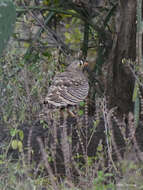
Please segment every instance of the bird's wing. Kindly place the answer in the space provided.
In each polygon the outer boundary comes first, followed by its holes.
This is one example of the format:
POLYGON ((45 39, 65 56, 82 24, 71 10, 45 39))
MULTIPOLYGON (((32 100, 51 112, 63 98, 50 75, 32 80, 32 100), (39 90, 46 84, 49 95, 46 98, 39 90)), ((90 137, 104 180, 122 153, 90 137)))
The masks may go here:
POLYGON ((82 73, 74 72, 76 73, 68 72, 64 72, 55 76, 55 77, 49 89, 49 91, 47 97, 45 98, 45 102, 47 102, 53 105, 58 106, 76 105, 77 104, 81 101, 85 99, 88 94, 89 87, 88 82, 82 73))

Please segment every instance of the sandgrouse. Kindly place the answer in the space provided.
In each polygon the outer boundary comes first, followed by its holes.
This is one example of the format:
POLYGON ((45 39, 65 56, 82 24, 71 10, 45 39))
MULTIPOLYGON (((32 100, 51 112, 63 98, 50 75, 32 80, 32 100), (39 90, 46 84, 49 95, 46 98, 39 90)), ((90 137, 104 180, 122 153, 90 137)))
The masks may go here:
POLYGON ((84 73, 83 71, 84 71, 85 66, 87 66, 87 62, 85 62, 81 60, 75 60, 69 65, 65 71, 55 76, 50 87, 47 95, 45 99, 44 103, 50 105, 57 107, 65 107, 69 105, 76 105, 78 104, 86 98, 88 94, 89 86, 87 78, 84 73))

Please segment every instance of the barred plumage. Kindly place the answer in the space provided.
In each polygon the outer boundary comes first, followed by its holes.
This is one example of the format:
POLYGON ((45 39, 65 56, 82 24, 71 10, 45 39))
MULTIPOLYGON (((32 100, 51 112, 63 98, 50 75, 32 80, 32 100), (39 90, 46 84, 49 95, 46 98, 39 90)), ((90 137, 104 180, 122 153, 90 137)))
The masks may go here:
POLYGON ((54 78, 44 102, 50 104, 51 104, 57 107, 64 107, 68 105, 76 105, 87 97, 89 88, 88 80, 87 79, 83 72, 83 69, 87 63, 80 60, 76 60, 72 62, 63 73, 57 74, 54 78))

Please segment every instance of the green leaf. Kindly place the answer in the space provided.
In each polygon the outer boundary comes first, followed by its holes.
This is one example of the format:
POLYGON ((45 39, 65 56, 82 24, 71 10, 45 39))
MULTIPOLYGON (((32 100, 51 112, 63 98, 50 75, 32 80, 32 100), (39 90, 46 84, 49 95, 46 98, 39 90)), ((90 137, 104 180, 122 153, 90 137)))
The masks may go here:
POLYGON ((66 32, 64 33, 66 40, 67 43, 71 42, 71 34, 68 32, 66 32))
POLYGON ((78 113, 79 116, 82 116, 84 112, 82 111, 84 110, 79 110, 78 113))
POLYGON ((21 141, 17 141, 17 145, 19 152, 22 152, 23 148, 23 145, 21 141))
POLYGON ((17 134, 18 130, 16 129, 12 129, 14 128, 10 129, 10 135, 13 137, 17 134))
POLYGON ((14 150, 18 148, 18 141, 16 140, 12 140, 11 145, 14 150))
POLYGON ((140 108, 140 101, 138 96, 137 96, 135 101, 134 108, 134 122, 136 127, 137 127, 139 122, 140 108))
POLYGON ((105 173, 105 177, 110 177, 115 176, 111 173, 105 173))
POLYGON ((85 104, 85 102, 81 101, 80 103, 80 107, 81 105, 83 107, 85 104))
POLYGON ((97 150, 101 152, 103 149, 103 145, 101 144, 99 144, 97 150))
POLYGON ((132 101, 135 102, 138 95, 138 90, 139 86, 137 82, 135 82, 135 85, 133 94, 132 101))
POLYGON ((94 122, 94 127, 96 128, 98 125, 100 121, 99 119, 95 121, 94 122))
POLYGON ((3 116, 4 122, 7 122, 7 118, 8 120, 7 115, 5 115, 3 116))
POLYGON ((44 56, 50 58, 52 55, 50 51, 46 51, 41 54, 44 56))
POLYGON ((19 137, 21 141, 23 141, 24 135, 23 131, 21 130, 19 130, 19 137))

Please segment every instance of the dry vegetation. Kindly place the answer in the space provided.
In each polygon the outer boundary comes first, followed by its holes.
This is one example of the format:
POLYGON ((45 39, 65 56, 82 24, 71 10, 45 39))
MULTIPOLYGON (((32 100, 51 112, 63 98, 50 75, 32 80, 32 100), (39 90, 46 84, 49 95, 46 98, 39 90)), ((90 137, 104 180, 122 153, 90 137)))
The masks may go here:
MULTIPOLYGON (((92 15, 88 15, 88 6, 85 1, 54 1, 52 4, 50 0, 39 1, 33 0, 29 2, 22 0, 15 0, 17 12, 17 19, 14 33, 1 59, 0 70, 0 143, 0 190, 62 190, 115 190, 134 189, 138 190, 143 188, 142 163, 143 159, 142 150, 142 115, 143 111, 142 84, 142 74, 135 63, 126 59, 122 63, 126 69, 138 83, 137 88, 139 93, 140 105, 134 109, 135 113, 131 109, 124 113, 118 108, 119 104, 112 106, 109 94, 105 92, 108 74, 108 66, 105 61, 110 54, 109 50, 113 44, 113 37, 115 30, 116 12, 115 7, 119 6, 116 0, 108 1, 97 1, 89 6, 92 15), (82 48, 83 57, 87 57, 89 61, 89 77, 90 89, 88 98, 79 105, 72 108, 73 116, 68 114, 67 107, 63 111, 63 115, 61 118, 61 110, 57 109, 47 111, 47 107, 42 103, 54 76, 58 72, 64 71, 68 61, 76 57, 78 53, 82 48)), ((133 96, 135 100, 137 90, 135 90, 133 96)))

